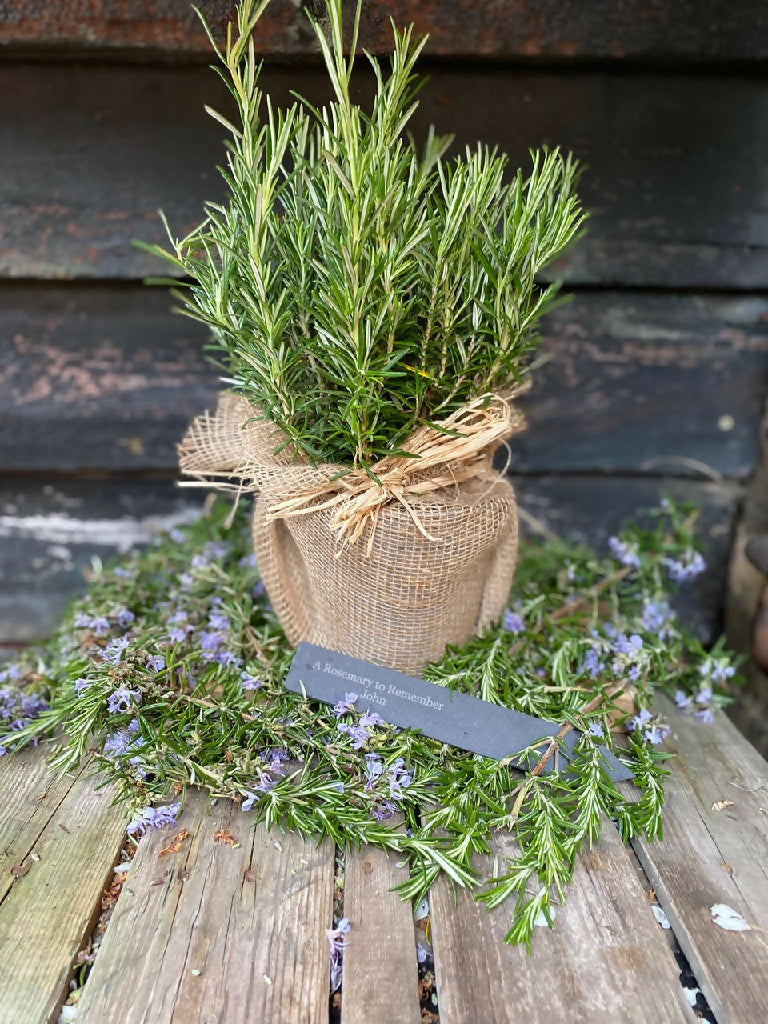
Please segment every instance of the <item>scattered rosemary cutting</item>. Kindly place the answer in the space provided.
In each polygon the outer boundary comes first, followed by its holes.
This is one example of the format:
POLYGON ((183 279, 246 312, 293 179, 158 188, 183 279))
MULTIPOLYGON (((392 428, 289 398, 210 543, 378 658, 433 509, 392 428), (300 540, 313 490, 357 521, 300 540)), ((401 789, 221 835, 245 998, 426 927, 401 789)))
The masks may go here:
POLYGON ((0 755, 45 739, 56 770, 72 769, 96 745, 98 770, 137 815, 129 830, 134 836, 173 821, 188 785, 204 786, 214 797, 234 799, 250 819, 342 845, 370 843, 395 851, 411 868, 400 894, 418 901, 443 871, 461 886, 477 887, 476 897, 491 909, 510 897, 515 901, 514 920, 506 940, 530 946, 536 923, 552 923, 552 905, 563 900, 578 855, 612 819, 624 840, 639 834, 661 839, 665 752, 659 746, 670 727, 650 709, 654 690, 667 691, 682 712, 709 720, 712 707, 724 704, 735 670, 720 641, 709 653, 680 627, 670 606, 670 591, 702 572, 705 563, 693 547, 691 510, 665 500, 644 529, 632 526, 611 541, 609 558, 559 542, 523 544, 517 580, 503 624, 427 668, 429 680, 535 715, 582 731, 566 774, 549 739, 527 751, 530 773, 364 718, 349 698, 332 709, 288 693, 281 682, 292 657, 259 578, 249 546, 247 514, 242 506, 228 529, 226 503, 219 501, 198 523, 173 531, 97 574, 45 651, 30 652, 0 675, 0 755), (490 882, 481 884, 470 863, 474 852, 485 852, 495 829, 513 833, 517 853, 490 882), (598 744, 612 747, 633 771, 637 792, 617 788, 605 772, 598 744), (556 771, 542 773, 543 759, 554 760, 556 771))

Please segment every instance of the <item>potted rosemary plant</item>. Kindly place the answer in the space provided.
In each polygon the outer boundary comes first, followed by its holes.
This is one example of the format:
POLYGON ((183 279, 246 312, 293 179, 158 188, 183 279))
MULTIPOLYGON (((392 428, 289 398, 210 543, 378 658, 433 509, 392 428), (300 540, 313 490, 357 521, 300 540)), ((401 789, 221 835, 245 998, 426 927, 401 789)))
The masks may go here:
POLYGON ((328 33, 313 21, 334 95, 322 110, 299 98, 288 110, 277 110, 262 92, 251 38, 268 0, 241 0, 236 27, 217 54, 238 111, 237 124, 211 111, 228 131, 225 204, 208 203, 204 222, 186 237, 156 250, 193 282, 183 293, 185 312, 211 327, 212 347, 229 387, 215 415, 198 418, 180 447, 181 468, 193 477, 255 492, 253 543, 267 591, 290 642, 303 639, 406 671, 416 670, 499 619, 507 599, 516 560, 516 516, 513 489, 490 465, 494 449, 523 424, 511 403, 524 382, 538 322, 558 290, 537 284, 537 273, 567 247, 582 223, 574 160, 557 152, 536 153, 528 176, 507 173, 507 158, 481 145, 454 159, 444 156, 451 140, 430 134, 421 150, 404 132, 417 105, 414 66, 425 42, 395 28, 390 70, 368 56, 377 83, 371 109, 364 111, 350 97, 360 4, 347 56, 343 42, 341 0, 326 0, 328 33))

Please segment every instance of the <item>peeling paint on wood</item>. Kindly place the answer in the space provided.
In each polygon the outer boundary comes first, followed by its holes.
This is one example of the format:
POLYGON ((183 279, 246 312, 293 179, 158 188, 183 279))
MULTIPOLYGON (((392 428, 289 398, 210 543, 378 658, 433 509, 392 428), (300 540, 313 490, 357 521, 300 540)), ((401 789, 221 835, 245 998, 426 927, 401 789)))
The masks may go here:
MULTIPOLYGON (((726 6, 717 0, 668 3, 663 0, 598 0, 587 5, 576 0, 454 0, 426 3, 416 0, 366 0, 361 21, 361 45, 373 52, 387 52, 391 42, 390 17, 399 25, 414 24, 418 34, 429 34, 431 55, 566 60, 753 60, 764 59, 768 51, 768 20, 765 5, 756 0, 726 6)), ((0 46, 17 49, 56 48, 180 53, 193 56, 208 55, 210 46, 187 0, 65 0, 44 4, 37 0, 0 0, 0 46)), ((303 12, 304 5, 319 13, 323 6, 316 0, 306 5, 290 0, 272 0, 260 23, 256 37, 257 52, 267 55, 296 56, 316 53, 315 41, 303 12)), ((235 0, 203 0, 199 5, 219 39, 233 14, 235 0)), ((353 0, 345 0, 345 12, 351 17, 353 0)))
MULTIPOLYGON (((743 478, 757 463, 757 440, 768 373, 768 299, 740 296, 649 295, 630 291, 578 292, 571 301, 543 323, 544 354, 553 357, 535 373, 533 390, 523 400, 530 427, 511 443, 511 469, 528 472, 621 472, 743 478)), ((192 418, 215 403, 219 373, 203 359, 206 331, 187 319, 169 314, 171 298, 163 289, 107 288, 75 284, 37 289, 32 295, 26 287, 0 289, 0 336, 11 339, 0 351, 0 471, 177 470, 176 445, 192 418)))

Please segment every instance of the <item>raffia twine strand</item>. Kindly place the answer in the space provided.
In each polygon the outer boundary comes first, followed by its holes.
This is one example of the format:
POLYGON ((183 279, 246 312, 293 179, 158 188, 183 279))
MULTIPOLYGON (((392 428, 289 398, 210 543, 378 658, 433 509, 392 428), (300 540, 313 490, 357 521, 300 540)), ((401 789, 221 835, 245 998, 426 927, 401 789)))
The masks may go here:
POLYGON ((357 468, 341 478, 316 485, 271 506, 267 513, 268 521, 334 508, 329 525, 343 544, 357 542, 370 525, 368 551, 372 546, 377 513, 392 500, 399 502, 425 538, 435 543, 436 538, 429 534, 407 499, 409 495, 420 496, 465 482, 487 471, 492 452, 505 438, 524 427, 523 415, 514 410, 509 399, 499 395, 487 395, 470 402, 435 427, 425 426, 418 428, 404 444, 406 450, 417 457, 389 456, 373 466, 370 474, 357 468))
POLYGON ((412 457, 388 456, 373 466, 371 475, 359 468, 340 475, 344 467, 326 463, 313 470, 308 464, 294 461, 288 451, 277 457, 272 454, 282 438, 278 430, 266 423, 250 423, 257 415, 247 401, 234 395, 222 395, 216 415, 203 414, 193 422, 179 448, 181 471, 219 489, 242 493, 262 490, 269 479, 271 489, 279 480, 283 493, 293 491, 290 497, 272 503, 265 514, 267 522, 333 509, 329 524, 341 545, 356 544, 369 526, 367 550, 371 552, 379 513, 391 501, 399 502, 426 540, 437 541, 423 525, 408 499, 458 485, 487 473, 493 452, 507 437, 524 429, 524 417, 513 407, 512 402, 523 389, 508 395, 488 394, 471 401, 435 426, 420 426, 403 445, 412 457))

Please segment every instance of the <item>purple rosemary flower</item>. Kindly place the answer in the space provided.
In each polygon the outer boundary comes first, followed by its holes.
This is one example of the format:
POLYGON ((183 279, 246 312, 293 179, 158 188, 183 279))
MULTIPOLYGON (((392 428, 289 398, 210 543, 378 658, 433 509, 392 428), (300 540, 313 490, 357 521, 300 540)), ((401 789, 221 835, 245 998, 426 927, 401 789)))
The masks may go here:
POLYGON ((102 636, 109 632, 110 626, 108 619, 102 616, 98 616, 88 620, 86 628, 87 628, 97 636, 102 636))
POLYGON ((349 712, 354 710, 354 704, 358 698, 358 694, 353 692, 347 692, 344 700, 341 700, 336 703, 333 708, 333 713, 337 718, 349 712))
POLYGON ((382 726, 386 724, 379 714, 375 712, 367 711, 361 717, 359 721, 359 725, 367 729, 376 726, 382 726))
POLYGON ((678 708, 683 709, 687 708, 691 702, 691 698, 681 689, 677 689, 674 696, 674 701, 678 708))
POLYGON ((407 788, 412 783, 412 773, 406 770, 404 759, 399 758, 388 768, 390 798, 400 798, 403 794, 403 789, 407 788))
POLYGON ((588 731, 591 736, 596 737, 604 737, 604 732, 603 727, 598 721, 590 723, 588 731))
POLYGON ((374 805, 371 810, 371 815, 378 821, 383 821, 393 816, 398 808, 390 801, 385 800, 379 805, 374 805))
POLYGON ((22 673, 19 665, 12 663, 0 672, 0 683, 12 682, 18 679, 22 673))
POLYGON ((250 811, 259 798, 257 794, 249 791, 245 791, 246 797, 241 806, 241 811, 250 811))
POLYGON ((114 615, 116 621, 120 628, 127 629, 135 620, 135 616, 133 612, 128 609, 119 609, 114 615))
POLYGON ((154 808, 150 806, 144 808, 137 819, 130 823, 126 830, 128 834, 134 837, 143 837, 148 830, 163 828, 175 824, 180 808, 180 803, 154 808))
POLYGON ((503 622, 503 627, 507 632, 518 633, 523 632, 525 628, 522 618, 516 613, 506 609, 503 622))
POLYGON ((165 659, 160 655, 149 655, 146 663, 148 670, 158 673, 164 670, 166 666, 165 659))
POLYGON ((123 653, 130 644, 130 640, 127 636, 123 636, 110 641, 101 653, 101 658, 107 662, 116 665, 120 663, 123 653))
POLYGON ((229 666, 240 667, 243 661, 230 650, 226 649, 227 650, 217 650, 212 656, 212 660, 218 664, 225 666, 229 666))
POLYGON ((712 689, 708 686, 703 686, 697 693, 695 697, 696 702, 702 704, 708 704, 712 698, 712 689))
POLYGON ((350 930, 350 926, 347 918, 342 918, 334 929, 326 929, 326 935, 329 943, 330 977, 331 991, 334 992, 340 987, 342 975, 342 957, 347 944, 345 937, 350 930))
POLYGON ((238 565, 241 568, 248 568, 257 569, 257 561, 255 553, 251 552, 251 553, 240 558, 238 565))
POLYGON ((417 962, 422 965, 427 959, 428 955, 428 951, 424 945, 420 941, 417 944, 417 962))
POLYGON ((73 684, 77 697, 80 697, 92 684, 90 681, 80 676, 78 679, 74 680, 73 684))
POLYGON ((648 724, 652 720, 653 716, 648 709, 642 709, 639 713, 630 719, 627 724, 629 729, 641 729, 648 724))
POLYGON ((265 769, 257 768, 258 781, 255 788, 258 792, 266 793, 273 789, 277 783, 277 779, 273 778, 265 769))
POLYGON ((250 691, 254 691, 260 688, 263 684, 261 680, 250 674, 247 670, 241 671, 241 685, 243 690, 250 691))
POLYGON ((604 663, 600 660, 597 648, 593 647, 586 653, 583 670, 588 672, 593 679, 602 672, 605 667, 604 663))
POLYGON ((113 573, 116 577, 125 579, 131 577, 132 573, 130 569, 118 566, 113 569, 113 573))
POLYGON ((338 731, 347 734, 350 738, 354 750, 359 750, 367 743, 370 738, 370 733, 361 724, 353 725, 349 725, 340 721, 337 726, 338 731))
POLYGON ((679 559, 665 558, 662 563, 666 566, 669 578, 674 582, 680 583, 689 581, 702 573, 706 570, 706 563, 699 552, 692 550, 687 550, 679 559))
POLYGON ((708 707, 696 711, 694 714, 694 718, 704 723, 711 723, 713 720, 713 715, 712 710, 708 707))
POLYGON ((209 616, 208 623, 210 628, 215 631, 228 631, 230 627, 230 622, 228 616, 220 610, 214 610, 209 616))
POLYGON ((664 723, 658 723, 643 731, 643 736, 646 741, 654 745, 659 745, 669 734, 671 730, 670 726, 664 723))
POLYGON ((178 544, 182 544, 185 539, 185 535, 183 531, 177 527, 173 527, 169 532, 169 537, 174 543, 178 544))
POLYGON ((259 580, 252 589, 252 595, 254 599, 258 599, 262 598, 266 596, 266 588, 263 581, 259 580))
POLYGON ((197 635, 196 639, 201 650, 205 652, 214 652, 220 649, 225 644, 225 638, 223 634, 217 631, 200 631, 197 635))
POLYGON ((636 545, 621 541, 618 537, 614 536, 609 539, 609 546, 610 552, 613 558, 620 562, 623 566, 635 568, 639 568, 639 559, 636 545))
POLYGON ((722 685, 726 683, 728 679, 733 677, 735 673, 734 667, 728 664, 726 660, 722 659, 718 660, 710 657, 703 662, 699 669, 700 675, 706 680, 717 685, 722 685))
POLYGON ((108 699, 108 711, 112 714, 129 711, 132 707, 141 703, 141 695, 139 691, 134 691, 122 684, 118 689, 113 692, 108 699))
POLYGON ((167 637, 170 642, 175 644, 179 644, 184 642, 191 627, 182 628, 174 626, 168 632, 167 637))
POLYGON ((643 628, 648 632, 657 635, 661 641, 669 638, 673 632, 672 626, 675 620, 675 615, 667 601, 645 601, 640 621, 643 628))
POLYGON ((383 771, 383 763, 381 757, 374 753, 367 753, 365 756, 365 773, 366 781, 365 790, 368 791, 372 790, 383 771))
POLYGON ((104 744, 103 753, 108 758, 113 759, 126 753, 131 743, 131 739, 126 730, 121 730, 109 736, 108 736, 104 744))
POLYGON ((176 608, 166 619, 166 623, 169 625, 179 625, 186 624, 188 618, 188 614, 184 609, 176 608))

